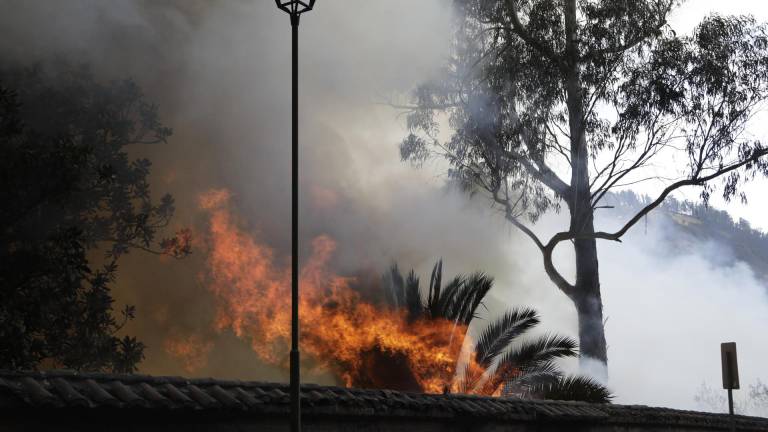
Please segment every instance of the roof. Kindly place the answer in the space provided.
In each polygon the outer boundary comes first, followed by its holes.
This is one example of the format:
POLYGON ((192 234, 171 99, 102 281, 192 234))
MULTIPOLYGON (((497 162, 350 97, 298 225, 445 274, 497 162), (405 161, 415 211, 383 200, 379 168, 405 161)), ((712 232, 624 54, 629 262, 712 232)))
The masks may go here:
MULTIPOLYGON (((0 410, 22 408, 132 409, 157 411, 222 411, 269 415, 287 415, 289 408, 288 386, 284 384, 152 376, 65 372, 13 372, 0 370, 0 410)), ((728 415, 638 406, 592 404, 579 402, 549 401, 457 395, 434 395, 382 390, 351 389, 307 384, 301 386, 303 416, 339 415, 435 418, 480 418, 503 421, 513 420, 535 422, 580 421, 619 424, 654 424, 690 426, 711 428, 730 426, 728 415)), ((739 429, 768 431, 768 419, 752 417, 735 416, 739 429)))

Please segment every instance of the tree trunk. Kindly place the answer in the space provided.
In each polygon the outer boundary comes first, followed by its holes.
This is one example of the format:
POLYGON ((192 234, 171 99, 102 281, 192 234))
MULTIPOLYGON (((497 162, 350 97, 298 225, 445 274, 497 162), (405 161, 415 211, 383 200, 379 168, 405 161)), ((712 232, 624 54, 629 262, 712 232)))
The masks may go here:
POLYGON ((606 340, 604 334, 602 304, 600 288, 596 242, 594 239, 575 240, 574 246, 576 257, 576 281, 572 296, 578 315, 580 351, 582 357, 588 357, 607 365, 606 340))
MULTIPOLYGON (((589 169, 589 151, 586 134, 585 121, 584 99, 579 61, 577 6, 576 0, 565 0, 566 61, 565 86, 569 116, 569 126, 571 150, 571 181, 569 194, 567 201, 570 212, 570 232, 580 234, 594 234, 594 212, 591 201, 589 169)), ((606 343, 604 334, 596 239, 579 238, 574 241, 576 261, 576 283, 568 294, 575 305, 578 314, 580 351, 582 358, 582 370, 590 358, 607 365, 606 343)))
MULTIPOLYGON (((605 365, 607 361, 606 342, 604 334, 601 293, 596 238, 578 238, 573 241, 576 261, 576 280, 572 290, 568 294, 575 306, 578 314, 580 352, 583 360, 581 364, 583 370, 588 357, 605 365)), ((584 151, 574 152, 574 158, 577 168, 572 178, 573 184, 573 193, 569 206, 571 216, 570 231, 578 234, 587 235, 594 234, 594 211, 592 207, 588 186, 587 163, 584 151)), ((582 138, 580 143, 581 149, 586 149, 586 141, 582 138)))
MULTIPOLYGON (((582 357, 581 365, 583 370, 590 359, 607 365, 607 356, 606 341, 604 333, 602 303, 596 238, 579 238, 573 241, 575 254, 576 274, 575 284, 568 294, 576 308, 578 316, 580 353, 582 357)), ((571 222, 570 231, 587 235, 594 233, 594 212, 589 199, 579 199, 570 203, 571 222)))

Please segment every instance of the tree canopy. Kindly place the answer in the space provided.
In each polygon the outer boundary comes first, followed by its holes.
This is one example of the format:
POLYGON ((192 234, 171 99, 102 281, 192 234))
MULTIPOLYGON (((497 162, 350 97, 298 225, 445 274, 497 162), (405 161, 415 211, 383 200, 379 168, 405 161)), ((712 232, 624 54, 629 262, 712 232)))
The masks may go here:
POLYGON ((605 362, 607 358, 603 327, 596 239, 619 241, 625 233, 673 192, 688 185, 700 188, 701 197, 706 203, 714 192, 729 200, 735 197, 746 200, 740 185, 757 175, 768 175, 767 148, 746 129, 768 95, 768 27, 747 16, 709 16, 689 35, 676 34, 667 21, 678 0, 456 0, 457 18, 453 54, 438 78, 420 85, 413 93, 412 104, 405 106, 410 133, 400 145, 402 159, 419 164, 433 157, 446 159, 450 165, 449 176, 474 193, 484 195, 541 250, 545 269, 552 282, 574 302, 579 316, 581 346, 588 355, 605 362), (595 228, 594 212, 605 207, 606 193, 645 182, 654 182, 660 189, 656 196, 614 230, 595 228), (544 212, 564 206, 570 215, 569 225, 548 239, 539 237, 531 226, 544 212), (552 260, 552 251, 562 242, 573 242, 576 264, 575 280, 561 273, 552 260), (445 125, 450 131, 449 139, 439 139, 445 125))
POLYGON ((110 288, 116 278, 119 258, 133 248, 179 257, 190 253, 189 231, 183 230, 168 238, 157 238, 160 231, 168 225, 174 211, 174 202, 169 194, 156 201, 152 200, 148 179, 151 162, 145 158, 131 159, 125 149, 130 145, 163 143, 171 134, 171 130, 160 123, 156 106, 146 102, 138 86, 129 80, 100 84, 87 69, 60 65, 55 67, 9 68, 0 70, 0 203, 0 289, 3 300, 0 304, 0 368, 21 369, 44 367, 62 367, 81 370, 132 372, 143 358, 144 345, 132 336, 117 337, 117 332, 134 317, 135 309, 129 304, 116 314, 110 288), (98 259, 99 251, 104 251, 102 260, 98 259))

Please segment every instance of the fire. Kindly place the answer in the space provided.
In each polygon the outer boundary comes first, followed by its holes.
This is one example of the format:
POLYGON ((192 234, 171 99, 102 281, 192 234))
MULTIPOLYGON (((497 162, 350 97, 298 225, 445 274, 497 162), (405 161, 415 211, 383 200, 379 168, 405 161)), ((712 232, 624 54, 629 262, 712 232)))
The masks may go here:
MULTIPOLYGON (((315 368, 332 373, 346 386, 395 387, 437 393, 452 389, 462 342, 467 329, 445 320, 437 320, 408 322, 403 311, 374 305, 366 301, 351 287, 352 279, 333 274, 328 267, 337 245, 330 237, 323 235, 312 240, 311 255, 300 272, 300 334, 302 357, 315 368)), ((230 209, 231 194, 225 190, 213 190, 201 195, 199 205, 209 215, 210 229, 207 237, 208 259, 204 282, 215 298, 217 307, 215 326, 218 330, 230 329, 238 336, 249 341, 253 349, 264 362, 287 367, 290 338, 290 263, 287 258, 276 256, 274 250, 243 229, 243 225, 230 209)))
POLYGON ((206 365, 208 360, 208 355, 213 347, 212 341, 206 341, 197 335, 191 335, 186 337, 170 338, 165 341, 164 346, 166 352, 181 360, 184 368, 187 372, 193 372, 200 369, 206 365))

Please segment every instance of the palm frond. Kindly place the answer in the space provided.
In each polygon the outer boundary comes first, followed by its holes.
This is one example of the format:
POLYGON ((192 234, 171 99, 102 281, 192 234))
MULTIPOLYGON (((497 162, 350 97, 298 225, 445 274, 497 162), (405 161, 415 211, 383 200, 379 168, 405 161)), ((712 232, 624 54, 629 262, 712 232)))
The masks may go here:
POLYGON ((484 386, 483 393, 492 394, 505 382, 519 378, 526 374, 534 374, 536 370, 546 371, 555 359, 567 357, 577 357, 577 344, 572 338, 556 335, 544 335, 537 338, 524 342, 502 354, 491 377, 484 386))
POLYGON ((610 403, 614 396, 604 385, 589 377, 581 376, 570 376, 566 377, 562 377, 550 383, 533 386, 530 390, 531 397, 554 400, 560 400, 579 401, 595 403, 610 403))
POLYGON ((457 302, 461 300, 458 295, 463 289, 465 282, 463 275, 458 275, 449 281, 440 291, 440 297, 436 300, 432 318, 443 318, 452 321, 456 321, 458 317, 455 310, 457 306, 457 302))
POLYGON ((561 369, 553 362, 543 362, 538 364, 520 369, 516 369, 502 366, 496 368, 485 385, 483 390, 484 394, 496 394, 501 386, 501 395, 513 395, 521 397, 527 397, 530 393, 530 389, 534 387, 553 383, 563 376, 561 369))
POLYGON ((465 365, 460 375, 458 383, 458 389, 459 393, 467 394, 472 392, 475 387, 482 377, 481 371, 469 367, 469 365, 465 365))
POLYGON ((411 270, 405 282, 405 307, 406 305, 409 320, 414 320, 420 317, 423 313, 423 307, 419 282, 419 279, 413 270, 411 270))
POLYGON ((431 274, 429 288, 425 299, 422 295, 419 285, 419 280, 412 269, 405 280, 397 265, 393 264, 389 270, 384 276, 385 283, 392 294, 386 298, 391 299, 393 305, 398 308, 403 307, 408 311, 409 319, 416 319, 424 313, 432 319, 441 318, 456 322, 463 325, 469 325, 470 321, 477 316, 477 310, 485 297, 493 286, 493 278, 481 272, 475 272, 469 276, 457 275, 443 287, 443 263, 441 258, 434 265, 431 274))
POLYGON ((528 393, 528 389, 535 385, 539 385, 553 382, 562 376, 562 372, 558 366, 553 362, 543 362, 522 368, 517 368, 507 363, 500 363, 495 367, 484 385, 482 390, 483 394, 491 395, 496 394, 500 387, 503 394, 512 393, 524 395, 528 393))
MULTIPOLYGON (((444 286, 439 288, 435 285, 432 286, 426 307, 431 318, 442 318, 468 326, 471 320, 477 316, 477 309, 487 294, 493 286, 493 279, 480 271, 469 276, 458 275, 452 279, 444 286)), ((435 274, 435 281, 442 280, 441 268, 436 266, 440 271, 435 274)))
MULTIPOLYGON (((570 377, 566 379, 555 362, 559 358, 577 356, 577 343, 572 338, 556 335, 543 335, 512 346, 516 339, 538 324, 540 320, 537 312, 530 308, 514 308, 493 322, 481 333, 475 346, 474 358, 476 362, 459 372, 455 382, 459 391, 486 394, 497 394, 502 385, 505 393, 509 391, 526 395, 540 394, 553 398, 592 398, 597 401, 608 401, 612 395, 598 383, 583 377, 570 377)), ((388 297, 396 307, 405 309, 409 320, 442 318, 467 326, 477 315, 478 309, 493 286, 493 278, 482 272, 476 272, 468 276, 460 275, 453 278, 443 287, 443 263, 441 258, 433 267, 426 297, 422 296, 419 279, 412 269, 405 279, 397 265, 393 264, 383 277, 392 294, 388 297)))
POLYGON ((520 369, 519 375, 512 380, 522 386, 529 388, 536 385, 541 385, 551 383, 561 378, 564 375, 561 369, 555 362, 547 361, 525 367, 520 369))
POLYGON ((456 295, 455 308, 454 314, 456 319, 464 325, 468 325, 473 319, 477 317, 477 310, 482 303, 485 297, 492 288, 494 282, 493 278, 481 272, 476 272, 465 278, 464 284, 456 295))
POLYGON ((478 362, 485 368, 489 368, 495 359, 518 337, 541 322, 536 311, 530 308, 516 308, 509 311, 486 327, 479 337, 475 346, 476 358, 478 362))
POLYGON ((435 317, 439 316, 438 306, 438 302, 440 298, 440 293, 442 281, 442 259, 440 259, 433 268, 430 280, 429 290, 427 300, 427 306, 430 316, 435 317))
POLYGON ((397 263, 393 263, 390 267, 388 272, 385 273, 383 277, 385 286, 389 289, 389 296, 386 297, 396 309, 403 305, 404 289, 404 280, 397 263))
POLYGON ((534 367, 539 364, 550 362, 558 358, 575 357, 578 355, 578 345, 574 339, 564 336, 547 334, 524 342, 506 352, 501 358, 498 364, 509 368, 523 370, 534 367))

